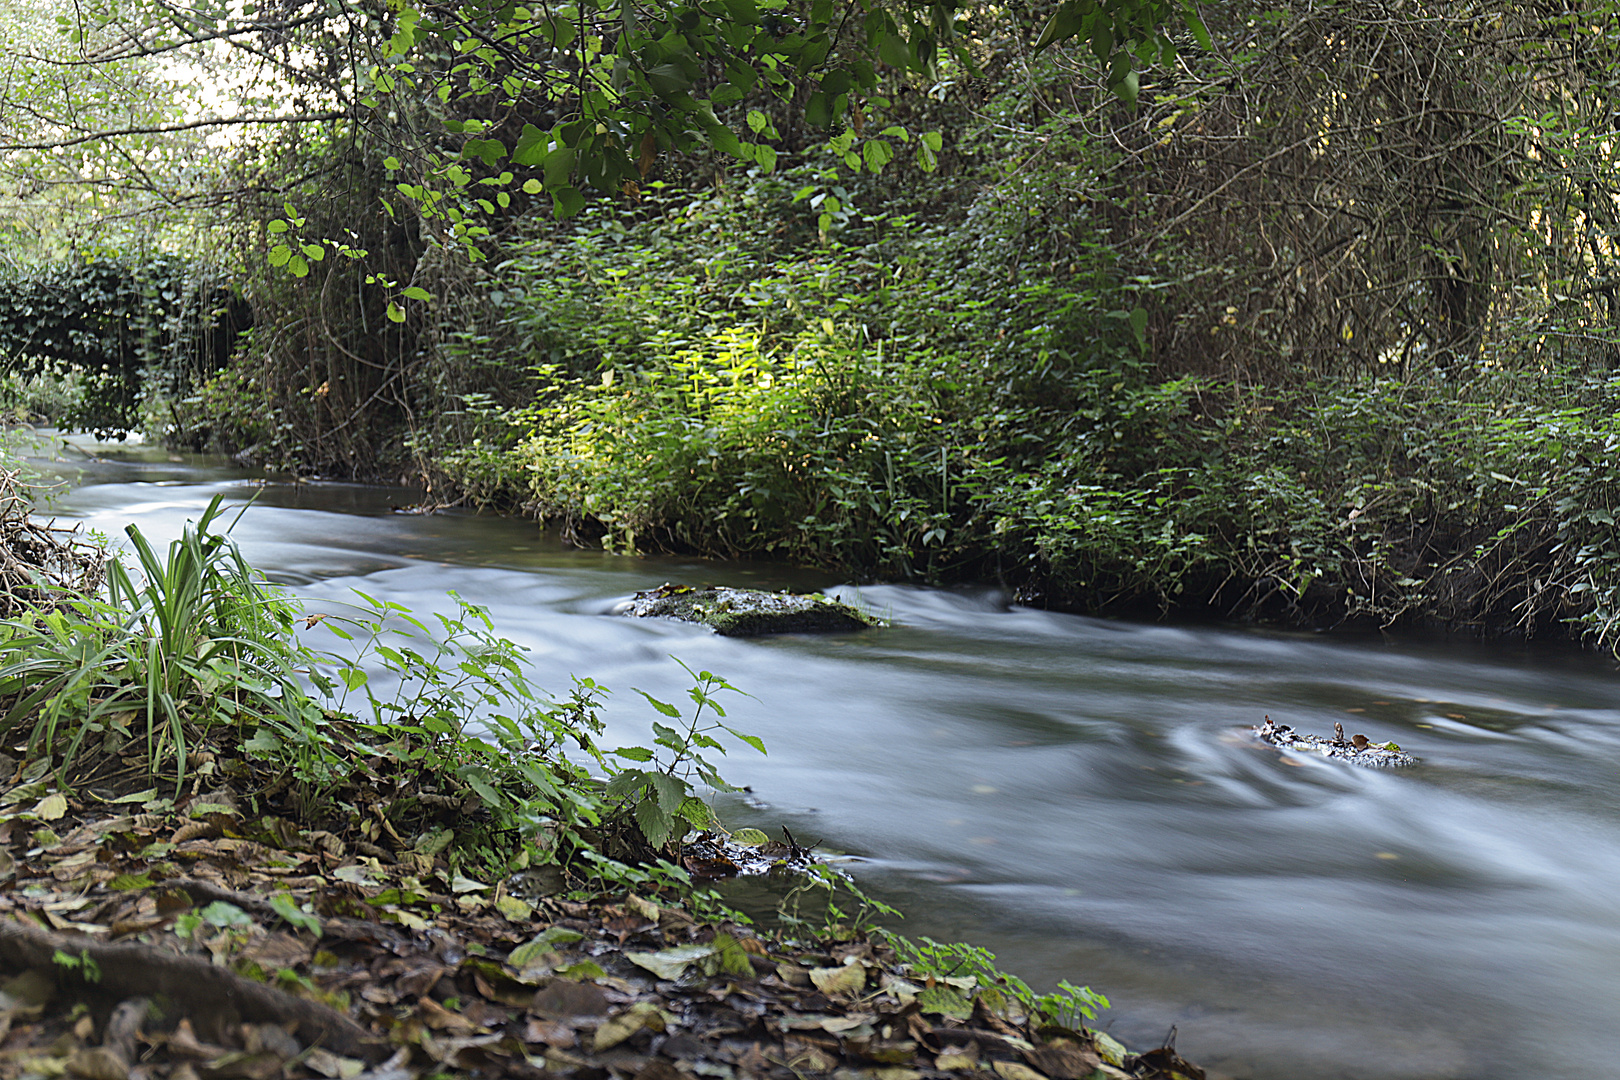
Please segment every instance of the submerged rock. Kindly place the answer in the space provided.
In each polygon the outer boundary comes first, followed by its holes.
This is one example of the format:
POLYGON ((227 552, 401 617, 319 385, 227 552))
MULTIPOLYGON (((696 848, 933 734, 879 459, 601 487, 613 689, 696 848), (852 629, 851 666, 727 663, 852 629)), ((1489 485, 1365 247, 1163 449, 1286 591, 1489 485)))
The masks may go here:
POLYGON ((656 589, 637 593, 624 612, 635 617, 666 617, 701 623, 724 636, 757 636, 782 633, 824 633, 853 631, 880 625, 880 621, 845 603, 817 594, 800 594, 720 587, 697 587, 666 584, 656 589))
POLYGON ((1346 739, 1341 724, 1335 724, 1335 737, 1331 739, 1297 732, 1287 725, 1275 725, 1267 715, 1264 724, 1253 730, 1261 740, 1275 746, 1297 751, 1312 753, 1369 767, 1399 767, 1415 764, 1415 759, 1392 742, 1384 744, 1373 743, 1366 736, 1358 734, 1346 739))

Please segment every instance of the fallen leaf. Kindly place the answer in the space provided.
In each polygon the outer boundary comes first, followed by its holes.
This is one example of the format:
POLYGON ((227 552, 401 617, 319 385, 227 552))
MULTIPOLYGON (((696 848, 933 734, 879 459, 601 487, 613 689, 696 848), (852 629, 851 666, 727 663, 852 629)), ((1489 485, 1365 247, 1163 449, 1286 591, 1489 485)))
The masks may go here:
POLYGON ((577 1035, 572 1027, 557 1021, 532 1017, 528 1020, 523 1037, 523 1042, 534 1043, 542 1043, 564 1049, 574 1046, 577 1042, 577 1035))
POLYGON ((340 1056, 320 1047, 311 1049, 307 1054, 304 1062, 310 1069, 333 1080, 352 1080, 366 1070, 365 1062, 357 1059, 340 1056))
POLYGON ((534 1013, 549 1019, 604 1016, 608 1013, 610 1005, 603 990, 597 986, 564 978, 557 978, 536 993, 530 1008, 534 1013))
POLYGON ((1049 1080, 1044 1074, 1024 1064, 1011 1061, 996 1061, 992 1063, 993 1070, 1004 1080, 1049 1080))
POLYGON ((667 1016, 652 1002, 640 1002, 623 1013, 610 1019, 598 1028, 593 1038, 593 1051, 600 1053, 617 1045, 645 1028, 660 1032, 667 1027, 667 1016))
POLYGON ((430 997, 424 997, 418 1002, 416 1014, 426 1026, 434 1030, 447 1032, 456 1035, 477 1035, 487 1033, 487 1029, 481 1027, 459 1014, 446 1009, 430 997))
POLYGON ((1093 1041, 1098 1052, 1107 1063, 1116 1067, 1123 1067, 1123 1063, 1129 1052, 1126 1047, 1111 1036, 1103 1032, 1092 1032, 1093 1041))
POLYGON ((816 988, 829 996, 842 995, 852 996, 858 993, 865 987, 866 970, 858 962, 835 968, 815 968, 808 971, 809 978, 816 988))
POLYGON ((917 993, 916 1000, 921 1012, 965 1021, 971 1018, 973 1011, 973 1005, 969 997, 955 988, 942 983, 938 983, 917 993))
POLYGON ((508 895, 498 898, 495 902, 495 906, 498 912, 511 923, 527 923, 532 917, 534 909, 532 905, 520 899, 508 895))
POLYGON ((549 953, 554 952, 558 946, 577 942, 583 939, 583 935, 577 931, 553 925, 528 942, 519 946, 509 954, 508 963, 513 968, 521 970, 531 965, 549 953))
POLYGON ((681 946, 656 952, 640 953, 625 953, 626 958, 661 979, 673 981, 679 979, 689 965, 696 961, 712 955, 717 951, 713 943, 681 946))
POLYGON ((130 1073, 130 1064, 115 1052, 105 1047, 77 1048, 68 1059, 66 1067, 68 1072, 85 1080, 126 1080, 130 1073))

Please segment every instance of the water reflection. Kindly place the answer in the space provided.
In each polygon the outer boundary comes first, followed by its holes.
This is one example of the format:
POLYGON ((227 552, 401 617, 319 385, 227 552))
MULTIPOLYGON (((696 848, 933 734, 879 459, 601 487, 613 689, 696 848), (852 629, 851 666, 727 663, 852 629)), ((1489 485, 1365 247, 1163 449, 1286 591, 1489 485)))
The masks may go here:
POLYGON ((982 942, 1033 984, 1087 981, 1114 997, 1113 1030, 1134 1045, 1153 1044, 1176 1024, 1182 1052, 1226 1074, 1269 1078, 1589 1076, 1611 1068, 1620 1030, 1620 691, 1606 662, 1566 652, 1413 642, 1333 641, 1307 635, 1113 623, 1016 608, 997 590, 859 589, 859 599, 895 620, 890 630, 837 638, 721 639, 688 625, 607 616, 630 592, 668 581, 825 587, 833 581, 790 568, 629 559, 565 550, 526 523, 458 515, 391 515, 401 492, 347 484, 258 484, 218 462, 175 461, 157 451, 52 466, 80 483, 55 509, 115 537, 130 520, 154 537, 172 536, 218 492, 256 503, 236 528, 249 557, 320 609, 351 601, 354 586, 419 611, 448 610, 447 590, 490 608, 500 630, 531 649, 539 682, 559 691, 583 673, 617 689, 609 715, 616 738, 639 739, 647 719, 630 687, 676 701, 685 676, 667 657, 719 672, 756 696, 732 702, 731 720, 768 741, 769 758, 737 750, 725 771, 756 795, 722 802, 728 818, 862 854, 861 881, 908 912, 910 932, 982 942), (1386 774, 1285 754, 1244 733, 1266 715, 1305 731, 1327 732, 1335 722, 1416 753, 1420 767, 1386 774))

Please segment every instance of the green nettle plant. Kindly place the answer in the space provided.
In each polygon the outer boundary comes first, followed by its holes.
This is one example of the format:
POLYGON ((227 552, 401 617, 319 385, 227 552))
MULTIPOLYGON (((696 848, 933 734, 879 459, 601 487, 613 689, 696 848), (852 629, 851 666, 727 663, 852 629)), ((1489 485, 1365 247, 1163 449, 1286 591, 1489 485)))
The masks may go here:
POLYGON ((689 717, 683 717, 681 710, 638 689, 638 693, 661 714, 683 726, 675 727, 654 721, 653 728, 657 750, 642 746, 622 747, 610 752, 614 756, 653 768, 627 767, 615 770, 605 789, 607 796, 630 808, 643 837, 656 851, 681 840, 690 828, 709 828, 716 822, 712 808, 699 796, 691 778, 695 777, 714 791, 734 791, 702 753, 707 749, 725 754, 725 747, 710 733, 724 731, 764 754, 765 746, 758 737, 745 734, 722 722, 726 714, 715 695, 724 691, 742 693, 736 687, 709 671, 694 672, 677 658, 677 662, 696 682, 687 692, 695 706, 689 717))

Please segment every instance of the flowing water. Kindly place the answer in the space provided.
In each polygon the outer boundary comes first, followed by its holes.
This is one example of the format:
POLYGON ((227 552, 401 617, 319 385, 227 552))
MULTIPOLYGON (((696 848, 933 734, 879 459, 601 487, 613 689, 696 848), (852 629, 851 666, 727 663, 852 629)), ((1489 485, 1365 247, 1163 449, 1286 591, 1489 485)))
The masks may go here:
POLYGON ((732 700, 731 721, 768 742, 769 757, 736 747, 723 771, 754 794, 720 803, 727 823, 777 829, 863 857, 852 867, 867 890, 905 910, 904 932, 982 944, 1037 988, 1068 978, 1108 994, 1115 1005, 1098 1022, 1137 1049, 1157 1045, 1174 1024, 1182 1054, 1222 1075, 1271 1079, 1620 1076, 1620 679, 1606 660, 1562 650, 1356 640, 1229 628, 1136 625, 1016 608, 999 591, 863 587, 858 599, 893 619, 893 628, 840 637, 718 638, 693 625, 612 616, 631 592, 669 582, 828 588, 837 582, 792 568, 617 557, 565 549, 525 522, 455 514, 412 516, 388 512, 410 493, 349 484, 256 484, 217 462, 99 446, 41 467, 74 483, 53 509, 116 538, 131 521, 153 538, 171 538, 220 491, 235 503, 257 497, 234 531, 251 560, 317 610, 334 609, 358 588, 421 612, 453 609, 447 590, 489 608, 501 633, 528 647, 541 685, 565 692, 574 673, 614 687, 609 722, 624 741, 643 741, 649 711, 631 687, 679 701, 688 679, 670 657, 719 673, 754 696, 732 700), (1337 722, 1415 753, 1417 768, 1381 772, 1283 754, 1244 733, 1264 717, 1324 734, 1337 722))

